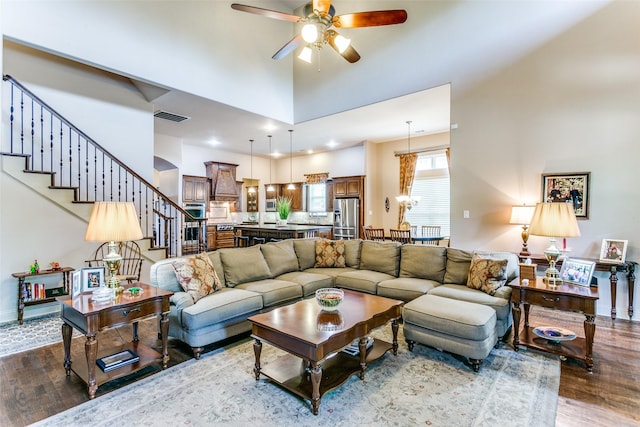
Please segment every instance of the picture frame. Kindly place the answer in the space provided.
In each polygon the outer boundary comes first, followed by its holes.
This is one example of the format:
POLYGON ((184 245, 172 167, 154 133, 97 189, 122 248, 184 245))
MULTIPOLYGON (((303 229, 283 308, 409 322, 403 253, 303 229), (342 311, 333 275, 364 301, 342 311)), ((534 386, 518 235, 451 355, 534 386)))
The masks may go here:
POLYGON ((608 239, 606 238, 602 240, 599 261, 605 263, 618 264, 622 264, 625 262, 628 243, 628 240, 616 239, 608 239))
POLYGON ((82 293, 82 289, 81 270, 77 270, 72 273, 71 280, 71 297, 74 298, 82 293))
POLYGON ((589 209, 590 172, 572 172, 570 173, 556 173, 542 174, 542 195, 541 200, 544 202, 561 202, 573 204, 575 214, 577 219, 588 219, 589 209))
POLYGON ((104 285, 105 281, 105 275, 106 271, 104 266, 100 267, 84 268, 81 271, 81 293, 93 291, 104 285))
POLYGON ((593 276, 596 264, 594 261, 590 261, 577 259, 567 258, 562 263, 560 274, 560 279, 564 282, 571 283, 582 286, 589 287, 593 276))

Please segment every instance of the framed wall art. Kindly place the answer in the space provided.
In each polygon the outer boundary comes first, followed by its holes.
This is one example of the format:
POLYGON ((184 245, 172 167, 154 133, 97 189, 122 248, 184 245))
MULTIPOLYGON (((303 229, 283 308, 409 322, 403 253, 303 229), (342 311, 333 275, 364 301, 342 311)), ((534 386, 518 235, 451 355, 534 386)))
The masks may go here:
POLYGON ((575 173, 564 173, 542 174, 542 195, 541 200, 545 202, 555 202, 572 203, 577 219, 588 219, 590 180, 590 172, 577 172, 575 173))
POLYGON ((74 298, 80 294, 82 293, 82 291, 81 270, 77 270, 72 273, 71 282, 71 294, 72 298, 74 298))
POLYGON ((568 258, 563 261, 560 273, 561 281, 589 287, 595 268, 596 263, 592 261, 581 260, 568 258))
POLYGON ((602 241, 599 261, 604 263, 621 264, 625 262, 628 243, 628 240, 614 239, 603 239, 602 241))
POLYGON ((82 268, 81 272, 81 292, 93 291, 100 287, 104 285, 105 277, 105 267, 82 268))

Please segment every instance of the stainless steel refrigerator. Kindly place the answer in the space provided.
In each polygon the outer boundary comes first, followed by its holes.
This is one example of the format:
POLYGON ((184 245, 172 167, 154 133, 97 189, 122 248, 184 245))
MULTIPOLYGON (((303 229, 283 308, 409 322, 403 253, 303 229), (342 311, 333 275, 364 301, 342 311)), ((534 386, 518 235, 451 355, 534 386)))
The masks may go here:
POLYGON ((347 198, 345 199, 334 199, 334 217, 333 238, 337 240, 340 239, 356 239, 359 235, 359 217, 360 207, 358 198, 347 198))

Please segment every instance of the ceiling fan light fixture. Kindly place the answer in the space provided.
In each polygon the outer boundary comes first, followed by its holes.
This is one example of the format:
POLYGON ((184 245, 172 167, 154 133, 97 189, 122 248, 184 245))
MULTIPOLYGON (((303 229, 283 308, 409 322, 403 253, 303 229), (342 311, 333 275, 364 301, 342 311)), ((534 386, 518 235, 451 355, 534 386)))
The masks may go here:
POLYGON ((342 36, 343 35, 339 35, 337 36, 336 36, 334 41, 336 46, 337 46, 339 53, 344 53, 344 52, 349 46, 351 42, 351 40, 342 36))
POLYGON ((306 46, 302 49, 302 50, 298 56, 298 58, 308 63, 312 63, 312 49, 306 46))
POLYGON ((319 32, 317 26, 313 23, 308 23, 303 26, 303 27, 301 31, 301 34, 304 41, 308 43, 314 43, 317 41, 319 32))

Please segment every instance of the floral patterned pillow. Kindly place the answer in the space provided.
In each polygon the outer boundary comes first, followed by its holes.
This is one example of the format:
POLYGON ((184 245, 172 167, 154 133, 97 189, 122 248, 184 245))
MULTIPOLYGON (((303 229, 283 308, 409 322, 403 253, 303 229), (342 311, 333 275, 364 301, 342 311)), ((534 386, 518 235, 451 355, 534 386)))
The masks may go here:
POLYGON ((179 283, 186 293, 188 293, 193 299, 194 303, 203 297, 212 293, 222 288, 221 282, 207 254, 204 252, 193 257, 177 260, 172 263, 179 283))
POLYGON ((480 290, 490 295, 494 295, 497 290, 506 284, 507 279, 506 272, 508 260, 504 259, 495 259, 478 257, 474 255, 472 259, 467 282, 469 288, 480 290))
POLYGON ((315 241, 315 247, 316 261, 314 267, 318 267, 320 268, 325 267, 329 268, 330 267, 344 268, 346 265, 344 240, 336 240, 320 239, 315 241))

